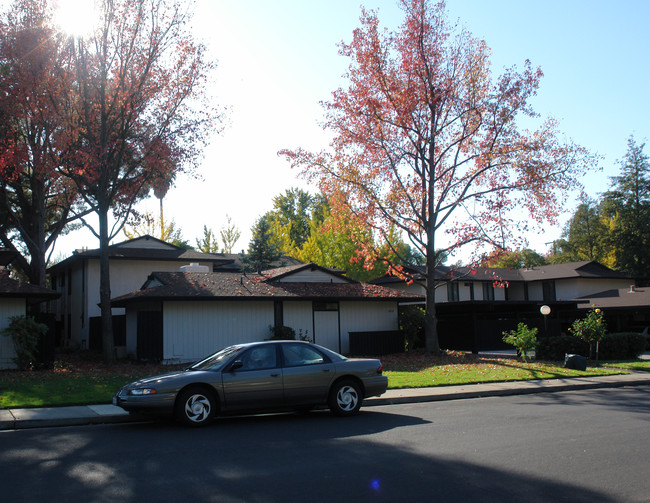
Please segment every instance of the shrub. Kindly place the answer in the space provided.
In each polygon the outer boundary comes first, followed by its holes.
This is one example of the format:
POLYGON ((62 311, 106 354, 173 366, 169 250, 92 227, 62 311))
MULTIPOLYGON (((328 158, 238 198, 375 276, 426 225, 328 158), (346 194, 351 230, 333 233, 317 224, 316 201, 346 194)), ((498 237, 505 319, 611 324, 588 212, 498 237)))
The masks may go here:
POLYGON ((27 370, 32 366, 36 359, 40 338, 45 335, 48 329, 47 325, 41 323, 37 323, 33 317, 19 316, 11 316, 9 326, 2 330, 3 335, 11 337, 14 345, 16 356, 13 360, 20 370, 27 370))
POLYGON ((515 330, 503 332, 503 341, 516 347, 519 354, 526 363, 527 361, 527 352, 535 349, 537 342, 537 328, 529 328, 525 323, 520 322, 515 330))
POLYGON ((269 326, 269 329, 272 334, 270 340, 296 340, 296 333, 294 329, 290 327, 286 326, 269 326))
POLYGON ((606 360, 624 360, 635 359, 645 350, 646 344, 646 338, 639 333, 629 332, 607 334, 599 344, 599 357, 606 360))
POLYGON ((588 342, 589 344, 589 357, 593 358, 595 348, 598 342, 603 339, 607 332, 605 323, 603 318, 603 314, 600 309, 591 309, 584 319, 574 321, 571 328, 569 329, 573 335, 588 342))
POLYGON ((405 344, 405 350, 412 350, 417 348, 424 347, 424 327, 425 311, 421 307, 415 306, 408 306, 400 310, 400 318, 399 322, 400 328, 404 336, 405 344))
POLYGON ((547 337, 539 339, 536 348, 536 360, 559 361, 563 361, 566 354, 574 354, 587 355, 589 350, 589 346, 587 342, 575 337, 565 336, 557 336, 553 337, 547 337))

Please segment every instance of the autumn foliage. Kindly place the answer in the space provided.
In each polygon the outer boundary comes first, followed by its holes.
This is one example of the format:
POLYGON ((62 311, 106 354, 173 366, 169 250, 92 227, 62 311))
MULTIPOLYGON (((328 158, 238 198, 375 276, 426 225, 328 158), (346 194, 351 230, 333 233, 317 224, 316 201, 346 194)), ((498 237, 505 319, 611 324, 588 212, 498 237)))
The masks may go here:
MULTIPOLYGON (((194 39, 190 29, 191 10, 185 2, 173 0, 100 0, 96 2, 99 18, 94 29, 84 37, 75 37, 61 32, 55 21, 56 2, 49 0, 15 0, 3 24, 0 44, 3 76, 0 109, 0 173, 3 183, 11 184, 23 173, 38 174, 30 179, 48 183, 64 180, 66 185, 60 194, 72 194, 67 207, 76 199, 82 207, 79 217, 94 212, 96 220, 84 218, 83 223, 98 237, 100 252, 100 290, 104 352, 109 361, 113 359, 108 251, 109 241, 120 231, 134 204, 152 190, 161 198, 179 173, 192 173, 210 133, 219 132, 220 112, 207 99, 208 78, 216 64, 206 57, 204 45, 194 39)), ((52 197, 43 191, 35 193, 32 185, 29 192, 40 202, 52 197)), ((21 223, 14 217, 14 228, 21 223)), ((16 213, 23 213, 24 204, 16 213)))
MULTIPOLYGON (((562 140, 554 119, 539 121, 529 102, 538 89, 543 72, 526 61, 522 70, 511 68, 495 79, 490 72, 490 52, 486 43, 448 21, 444 2, 433 4, 426 0, 401 0, 405 21, 395 33, 382 30, 376 12, 363 10, 359 28, 354 31, 351 43, 341 43, 340 54, 350 60, 346 88, 337 89, 325 104, 325 128, 333 134, 330 150, 315 153, 300 149, 282 151, 284 156, 331 199, 333 215, 353 216, 376 235, 387 239, 390 231, 397 229, 427 256, 427 349, 438 352, 436 327, 433 272, 443 254, 470 243, 480 251, 485 245, 520 248, 522 234, 535 222, 553 221, 559 213, 565 192, 577 188, 577 178, 591 162, 586 150, 562 140), (522 128, 522 121, 540 123, 532 132, 522 128), (521 209, 528 210, 523 220, 521 209)), ((403 274, 399 264, 393 264, 392 273, 403 274)))

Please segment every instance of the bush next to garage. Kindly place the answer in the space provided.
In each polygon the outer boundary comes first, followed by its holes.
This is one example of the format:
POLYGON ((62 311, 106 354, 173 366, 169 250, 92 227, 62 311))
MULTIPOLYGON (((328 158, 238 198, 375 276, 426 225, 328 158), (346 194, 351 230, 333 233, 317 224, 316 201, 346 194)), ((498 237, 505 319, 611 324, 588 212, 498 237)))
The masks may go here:
POLYGON ((20 316, 11 316, 9 326, 3 329, 2 334, 12 339, 16 355, 13 359, 19 370, 27 370, 37 363, 38 349, 40 339, 45 335, 48 329, 47 325, 35 321, 34 317, 20 316))
POLYGON ((623 332, 619 333, 611 333, 606 335, 599 344, 599 359, 604 360, 624 360, 635 359, 646 349, 646 339, 641 334, 633 332, 623 332))
POLYGON ((295 330, 291 327, 279 325, 277 326, 269 326, 269 330, 272 335, 270 338, 272 340, 296 340, 296 334, 295 330))
POLYGON ((589 343, 576 337, 568 336, 549 337, 539 338, 536 347, 536 360, 559 361, 563 361, 566 354, 573 354, 588 355, 589 351, 589 343))

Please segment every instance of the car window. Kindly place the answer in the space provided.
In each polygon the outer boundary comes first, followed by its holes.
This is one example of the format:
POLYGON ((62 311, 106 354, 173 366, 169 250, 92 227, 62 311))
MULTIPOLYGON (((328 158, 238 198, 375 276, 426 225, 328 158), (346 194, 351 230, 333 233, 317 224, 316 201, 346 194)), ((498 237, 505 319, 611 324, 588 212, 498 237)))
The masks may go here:
POLYGON ((228 358, 241 350, 243 346, 231 346, 223 349, 190 366, 189 369, 194 370, 218 370, 228 358))
POLYGON ((291 367, 292 366, 298 366, 320 364, 324 363, 327 361, 323 354, 307 345, 301 344, 287 344, 282 345, 283 355, 285 366, 291 367))
POLYGON ((238 370, 245 370, 268 369, 277 367, 277 358, 275 345, 270 345, 256 346, 248 350, 242 354, 240 359, 243 365, 238 370))

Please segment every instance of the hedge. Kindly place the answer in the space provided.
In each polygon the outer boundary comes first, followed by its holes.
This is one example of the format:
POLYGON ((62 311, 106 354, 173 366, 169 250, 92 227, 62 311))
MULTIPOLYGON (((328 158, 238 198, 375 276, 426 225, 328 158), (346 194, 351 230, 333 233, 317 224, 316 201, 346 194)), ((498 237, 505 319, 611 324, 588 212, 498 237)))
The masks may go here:
POLYGON ((636 359, 646 348, 647 341, 645 337, 638 333, 632 332, 615 333, 607 334, 600 344, 599 351, 599 359, 606 360, 625 360, 636 359))
POLYGON ((536 360, 560 361, 564 361, 565 354, 579 354, 587 357, 589 353, 589 344, 583 340, 573 336, 557 336, 540 338, 536 347, 536 360))
MULTIPOLYGON (((626 360, 635 359, 646 349, 647 339, 639 333, 629 332, 607 334, 599 344, 598 359, 603 360, 626 360)), ((536 348, 536 360, 563 361, 566 354, 577 354, 585 356, 589 356, 589 344, 585 341, 572 336, 540 338, 536 348)))

